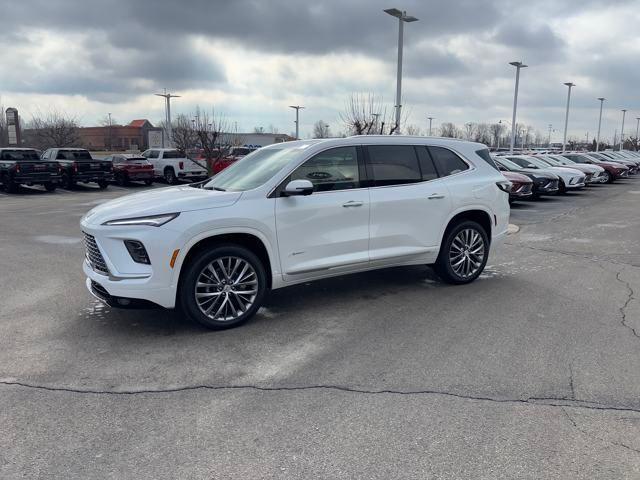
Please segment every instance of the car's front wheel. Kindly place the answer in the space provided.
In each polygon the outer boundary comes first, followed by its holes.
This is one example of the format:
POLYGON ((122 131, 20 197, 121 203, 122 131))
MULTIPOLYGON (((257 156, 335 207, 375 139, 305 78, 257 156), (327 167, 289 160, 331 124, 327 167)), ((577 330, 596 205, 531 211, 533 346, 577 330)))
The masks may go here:
POLYGON ((232 245, 221 245, 211 249, 199 251, 189 262, 180 283, 179 300, 184 312, 193 320, 209 328, 216 329, 224 329, 238 326, 251 318, 261 305, 267 289, 267 279, 264 265, 254 253, 243 247, 232 245))
POLYGON ((50 182, 46 182, 45 184, 44 182, 44 186, 46 190, 46 191, 51 192, 55 191, 57 186, 55 183, 50 182))
POLYGON ((473 221, 463 221, 447 231, 443 240, 437 261, 434 267, 439 276, 447 283, 458 284, 468 283, 476 279, 482 272, 487 262, 489 251, 489 243, 487 234, 481 225, 473 221))
POLYGON ((613 175, 608 171, 606 171, 603 173, 604 181, 603 183, 607 183, 609 184, 613 183, 614 179, 613 175))
POLYGON ((174 185, 178 183, 177 177, 176 177, 174 169, 170 167, 166 167, 164 171, 164 178, 167 184, 174 185))

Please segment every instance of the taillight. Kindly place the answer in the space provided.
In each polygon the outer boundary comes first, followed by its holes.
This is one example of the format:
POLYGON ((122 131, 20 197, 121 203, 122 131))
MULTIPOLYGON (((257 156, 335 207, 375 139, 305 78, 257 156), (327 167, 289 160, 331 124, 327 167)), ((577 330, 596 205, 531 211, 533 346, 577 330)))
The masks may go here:
POLYGON ((77 163, 74 162, 72 165, 72 166, 74 173, 77 173, 78 171, 78 167, 77 163))
POLYGON ((16 162, 15 171, 16 173, 20 173, 21 172, 20 165, 17 163, 16 162))
POLYGON ((185 162, 181 161, 179 163, 179 169, 182 169, 180 170, 184 169, 184 163, 185 162))

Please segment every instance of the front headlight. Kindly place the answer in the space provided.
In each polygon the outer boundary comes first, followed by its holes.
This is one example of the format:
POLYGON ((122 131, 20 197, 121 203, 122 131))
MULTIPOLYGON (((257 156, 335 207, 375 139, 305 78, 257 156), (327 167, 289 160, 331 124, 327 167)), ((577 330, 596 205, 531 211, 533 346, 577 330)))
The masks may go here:
POLYGON ((166 214, 132 218, 117 219, 104 222, 102 225, 111 226, 150 226, 159 227, 169 222, 177 217, 180 213, 172 213, 166 214))

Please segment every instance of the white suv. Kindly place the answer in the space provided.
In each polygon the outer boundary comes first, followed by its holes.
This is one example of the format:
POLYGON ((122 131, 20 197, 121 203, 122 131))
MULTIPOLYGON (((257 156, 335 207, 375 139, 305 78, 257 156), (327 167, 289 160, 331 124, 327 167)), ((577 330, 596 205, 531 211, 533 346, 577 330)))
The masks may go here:
POLYGON ((167 148, 156 148, 147 150, 141 154, 154 166, 154 176, 163 178, 169 184, 177 184, 179 180, 195 181, 202 180, 208 177, 207 171, 204 165, 199 164, 178 151, 177 149, 167 148))
POLYGON ((180 306, 189 317, 211 328, 229 328, 245 321, 256 313, 268 290, 332 276, 399 265, 432 264, 442 280, 459 285, 477 279, 487 262, 489 249, 506 235, 510 213, 508 201, 510 184, 496 168, 485 145, 449 139, 401 136, 357 136, 340 139, 313 140, 276 144, 251 153, 205 183, 152 190, 127 196, 97 206, 81 219, 87 250, 84 265, 89 291, 110 305, 124 307, 150 303, 169 308, 180 306))

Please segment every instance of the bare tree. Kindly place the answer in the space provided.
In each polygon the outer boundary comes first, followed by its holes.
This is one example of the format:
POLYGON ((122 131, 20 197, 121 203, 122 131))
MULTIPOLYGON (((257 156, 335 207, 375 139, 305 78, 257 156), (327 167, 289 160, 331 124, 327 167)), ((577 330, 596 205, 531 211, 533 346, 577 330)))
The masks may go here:
POLYGON ((489 124, 484 123, 480 123, 476 125, 474 136, 473 140, 479 143, 482 143, 488 146, 491 144, 492 137, 489 124))
POLYGON ((31 145, 42 150, 54 147, 66 147, 79 146, 81 140, 79 134, 79 127, 76 118, 55 110, 52 110, 44 114, 40 112, 32 116, 31 120, 26 124, 25 135, 31 145))
POLYGON ((474 133, 476 129, 476 125, 474 123, 470 122, 465 124, 464 135, 466 140, 470 140, 474 137, 474 133))
POLYGON ((4 105, 0 104, 0 147, 4 147, 8 146, 8 134, 6 120, 6 114, 4 105))
POLYGON ((188 150, 195 147, 198 137, 194 128, 194 124, 187 115, 179 114, 175 118, 171 123, 171 132, 172 136, 171 140, 176 149, 180 151, 181 153, 186 154, 188 150))
POLYGON ((446 122, 441 124, 440 129, 440 136, 443 137, 458 138, 460 135, 460 131, 456 125, 450 122, 446 122))
POLYGON ((267 128, 268 133, 274 134, 278 134, 279 132, 278 128, 273 125, 274 124, 269 124, 269 125, 267 128))
POLYGON ((265 133, 265 131, 264 127, 260 126, 261 127, 255 126, 257 127, 254 127, 253 133, 257 134, 261 134, 265 133))
POLYGON ((499 147, 501 138, 502 138, 502 133, 504 128, 502 124, 500 123, 494 123, 489 126, 490 133, 496 147, 497 148, 499 147))
POLYGON ((405 129, 406 134, 409 135, 414 136, 418 136, 422 135, 422 133, 420 127, 415 125, 407 125, 405 129))
POLYGON ((197 138, 204 155, 207 165, 202 167, 207 168, 210 172, 219 161, 230 153, 231 147, 241 145, 244 141, 236 134, 229 134, 229 122, 223 114, 217 113, 213 107, 209 113, 197 107, 194 124, 197 138))
POLYGON ((328 124, 326 124, 323 120, 319 120, 314 124, 313 131, 313 138, 327 138, 331 137, 330 129, 328 124))

